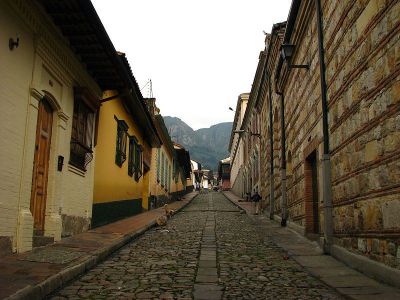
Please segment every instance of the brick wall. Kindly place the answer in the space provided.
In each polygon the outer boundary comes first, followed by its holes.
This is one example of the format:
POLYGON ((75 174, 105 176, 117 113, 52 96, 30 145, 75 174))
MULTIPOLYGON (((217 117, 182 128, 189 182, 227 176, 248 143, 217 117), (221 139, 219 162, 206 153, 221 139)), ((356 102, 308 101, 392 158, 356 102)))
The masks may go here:
MULTIPOLYGON (((400 56, 399 51, 400 39, 400 5, 399 1, 381 0, 349 1, 323 1, 323 26, 329 115, 328 119, 332 175, 333 218, 335 243, 352 251, 393 267, 400 268, 399 240, 400 236, 400 151, 400 56)), ((279 78, 273 78, 272 92, 274 120, 281 110, 275 88, 284 93, 285 106, 286 155, 292 157, 288 165, 287 190, 289 220, 305 228, 306 232, 315 232, 313 225, 314 220, 310 179, 310 166, 307 158, 312 152, 316 153, 319 233, 323 234, 323 222, 324 218, 321 175, 322 141, 322 117, 316 12, 313 1, 302 1, 290 41, 296 48, 291 64, 309 64, 309 70, 290 68, 283 64, 279 78)), ((281 129, 279 122, 273 126, 274 140, 274 169, 275 213, 279 215, 280 179, 280 141, 281 129)), ((264 153, 261 163, 263 182, 269 183, 268 160, 268 125, 263 117, 261 146, 264 153)), ((269 70, 275 70, 278 59, 280 43, 275 28, 271 35, 269 70)), ((264 116, 269 114, 268 96, 265 96, 262 108, 264 116)), ((269 191, 266 183, 262 190, 268 200, 269 191)))

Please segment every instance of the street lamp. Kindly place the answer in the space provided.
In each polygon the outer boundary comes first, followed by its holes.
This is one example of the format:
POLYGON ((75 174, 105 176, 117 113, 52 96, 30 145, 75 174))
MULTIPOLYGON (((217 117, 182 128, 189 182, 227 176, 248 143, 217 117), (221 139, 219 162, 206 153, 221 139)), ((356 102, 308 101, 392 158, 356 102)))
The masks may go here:
POLYGON ((292 57, 294 53, 295 45, 291 44, 282 44, 281 47, 281 56, 284 61, 288 64, 289 69, 294 68, 303 68, 308 70, 309 69, 309 65, 308 64, 298 65, 292 65, 290 62, 292 57))
MULTIPOLYGON (((232 132, 234 133, 241 134, 246 132, 248 131, 242 130, 236 130, 232 132)), ((251 136, 255 136, 260 138, 261 136, 261 134, 259 133, 255 133, 249 132, 251 136)))

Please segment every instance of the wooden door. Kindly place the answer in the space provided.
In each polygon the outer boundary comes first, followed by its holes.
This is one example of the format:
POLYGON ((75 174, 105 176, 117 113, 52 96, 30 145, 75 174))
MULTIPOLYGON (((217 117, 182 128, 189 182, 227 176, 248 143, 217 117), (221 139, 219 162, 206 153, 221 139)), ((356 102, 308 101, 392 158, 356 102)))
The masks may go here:
POLYGON ((47 101, 43 99, 39 104, 39 108, 36 133, 35 150, 33 172, 32 186, 31 203, 30 207, 34 221, 34 230, 36 235, 43 235, 45 218, 46 200, 49 164, 50 148, 53 117, 51 107, 47 101))
POLYGON ((306 222, 306 232, 310 234, 319 234, 319 210, 318 187, 317 157, 316 151, 314 151, 305 159, 305 200, 306 222))

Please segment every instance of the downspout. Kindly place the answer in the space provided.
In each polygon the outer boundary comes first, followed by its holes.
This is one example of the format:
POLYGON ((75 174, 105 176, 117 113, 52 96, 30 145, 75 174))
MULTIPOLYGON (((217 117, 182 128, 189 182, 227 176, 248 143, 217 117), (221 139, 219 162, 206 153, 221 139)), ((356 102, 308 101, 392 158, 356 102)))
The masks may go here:
POLYGON ((281 154, 282 158, 281 175, 281 189, 282 193, 281 202, 281 227, 285 227, 287 223, 287 202, 286 179, 286 144, 285 129, 284 100, 284 96, 283 92, 277 92, 279 91, 275 92, 280 96, 281 100, 281 154))
POLYGON ((272 101, 272 95, 271 78, 270 74, 268 74, 269 90, 269 112, 270 142, 270 194, 270 219, 273 220, 274 218, 275 199, 274 192, 274 152, 273 145, 274 147, 273 140, 273 122, 272 101))
POLYGON ((329 145, 328 109, 327 94, 326 80, 325 76, 326 70, 324 58, 323 31, 323 18, 320 0, 315 0, 317 19, 318 41, 319 62, 320 68, 320 82, 321 86, 322 108, 323 141, 322 170, 323 201, 324 217, 324 242, 323 249, 325 253, 330 253, 332 243, 333 231, 332 199, 331 172, 330 154, 329 145))

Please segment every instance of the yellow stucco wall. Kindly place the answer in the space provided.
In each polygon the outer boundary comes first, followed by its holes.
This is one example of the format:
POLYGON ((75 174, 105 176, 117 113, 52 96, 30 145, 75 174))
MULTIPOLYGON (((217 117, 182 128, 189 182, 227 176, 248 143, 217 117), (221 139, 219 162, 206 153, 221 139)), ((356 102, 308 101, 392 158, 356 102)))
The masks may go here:
MULTIPOLYGON (((101 104, 98 129, 98 136, 96 148, 96 158, 94 182, 94 192, 93 203, 101 203, 126 200, 140 199, 147 194, 143 192, 143 176, 141 176, 138 182, 132 177, 128 175, 129 143, 127 140, 126 152, 127 156, 121 167, 115 164, 117 128, 117 122, 114 116, 119 120, 124 120, 129 127, 128 134, 136 137, 140 145, 144 146, 143 137, 137 126, 134 122, 132 116, 124 109, 121 99, 117 98, 101 104)), ((117 93, 113 91, 108 91, 102 96, 109 97, 117 93)))
POLYGON ((162 154, 163 153, 165 158, 166 157, 167 157, 167 161, 170 166, 170 171, 168 175, 171 179, 171 190, 172 190, 174 182, 173 177, 172 179, 173 158, 171 153, 166 149, 165 145, 161 145, 160 149, 159 151, 156 147, 152 149, 152 159, 151 163, 152 167, 150 173, 150 189, 151 195, 155 196, 159 196, 163 195, 167 196, 171 192, 170 191, 161 186, 161 182, 157 181, 157 165, 158 153, 162 154))

